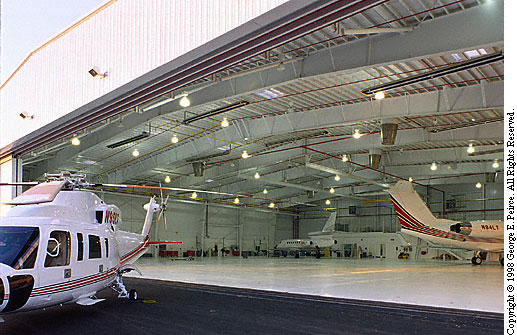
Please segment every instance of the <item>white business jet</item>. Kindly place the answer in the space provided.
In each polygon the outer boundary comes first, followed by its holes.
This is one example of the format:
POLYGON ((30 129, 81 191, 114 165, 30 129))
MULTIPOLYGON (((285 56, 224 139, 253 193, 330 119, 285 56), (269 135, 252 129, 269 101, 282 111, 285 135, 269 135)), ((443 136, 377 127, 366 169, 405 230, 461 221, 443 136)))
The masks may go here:
POLYGON ((474 250, 474 254, 471 261, 475 265, 479 265, 483 262, 480 253, 484 251, 498 254, 501 265, 503 265, 503 259, 502 254, 504 247, 504 222, 497 220, 483 220, 467 222, 461 222, 452 220, 436 218, 413 188, 411 183, 406 181, 399 181, 395 186, 388 190, 390 194, 400 222, 402 226, 401 232, 435 243, 447 246, 470 250, 474 250))
POLYGON ((289 239, 283 240, 277 245, 275 247, 276 250, 282 251, 285 257, 288 253, 296 253, 300 251, 309 252, 315 251, 319 249, 323 249, 330 248, 334 245, 337 244, 337 240, 334 239, 332 233, 334 229, 337 213, 338 212, 332 212, 326 223, 321 231, 317 232, 311 232, 308 239, 289 239))

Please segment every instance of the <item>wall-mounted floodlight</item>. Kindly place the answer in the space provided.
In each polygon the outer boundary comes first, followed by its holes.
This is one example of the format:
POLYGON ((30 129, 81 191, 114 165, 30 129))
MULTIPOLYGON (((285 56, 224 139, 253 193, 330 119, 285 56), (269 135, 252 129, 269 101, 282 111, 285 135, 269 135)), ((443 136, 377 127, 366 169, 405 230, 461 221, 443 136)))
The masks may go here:
POLYGON ((34 115, 30 115, 26 112, 23 112, 18 115, 23 119, 27 120, 31 120, 34 119, 34 115))
POLYGON ((101 79, 105 78, 108 74, 107 72, 101 73, 101 71, 96 67, 92 67, 88 72, 93 78, 97 77, 101 79))

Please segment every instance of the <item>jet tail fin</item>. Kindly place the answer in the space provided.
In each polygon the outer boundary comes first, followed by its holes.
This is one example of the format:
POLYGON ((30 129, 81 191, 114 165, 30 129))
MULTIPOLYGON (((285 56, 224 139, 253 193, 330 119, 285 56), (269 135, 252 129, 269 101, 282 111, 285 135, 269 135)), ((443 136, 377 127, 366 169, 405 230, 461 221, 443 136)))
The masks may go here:
POLYGON ((390 194, 398 216, 402 226, 406 228, 413 226, 432 226, 437 224, 438 220, 432 213, 425 203, 415 190, 410 182, 404 181, 400 181, 388 191, 390 194))
POLYGON ((335 221, 336 223, 337 212, 332 212, 329 218, 324 226, 322 230, 322 232, 330 232, 333 230, 335 230, 335 221))

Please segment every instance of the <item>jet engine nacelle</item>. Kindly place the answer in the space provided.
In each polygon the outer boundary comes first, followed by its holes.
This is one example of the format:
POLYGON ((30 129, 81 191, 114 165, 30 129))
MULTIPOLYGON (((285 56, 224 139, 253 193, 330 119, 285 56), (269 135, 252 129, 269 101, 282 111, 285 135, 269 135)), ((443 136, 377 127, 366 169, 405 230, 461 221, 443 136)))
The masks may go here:
POLYGON ((459 222, 454 224, 450 226, 450 231, 467 236, 473 237, 484 238, 503 238, 504 234, 504 229, 500 221, 486 221, 482 221, 464 222, 459 222))

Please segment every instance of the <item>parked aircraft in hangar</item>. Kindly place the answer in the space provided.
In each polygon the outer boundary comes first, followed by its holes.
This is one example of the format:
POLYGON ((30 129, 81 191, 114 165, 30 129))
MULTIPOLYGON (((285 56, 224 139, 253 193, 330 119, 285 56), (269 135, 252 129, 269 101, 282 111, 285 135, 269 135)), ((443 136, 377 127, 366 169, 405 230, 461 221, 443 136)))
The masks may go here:
POLYGON ((446 246, 460 248, 470 250, 474 250, 474 254, 471 260, 473 265, 479 265, 482 263, 481 252, 498 253, 501 265, 503 265, 503 259, 502 255, 504 248, 504 222, 499 220, 483 220, 464 222, 436 218, 421 198, 416 192, 410 182, 404 181, 399 181, 395 186, 388 190, 390 194, 400 222, 402 226, 401 232, 438 244, 446 246))
POLYGON ((320 249, 330 248, 338 242, 333 237, 332 231, 334 230, 337 212, 332 212, 322 230, 318 232, 311 232, 308 239, 289 239, 283 240, 274 248, 284 253, 282 254, 286 257, 287 253, 308 252, 316 251, 320 249))

